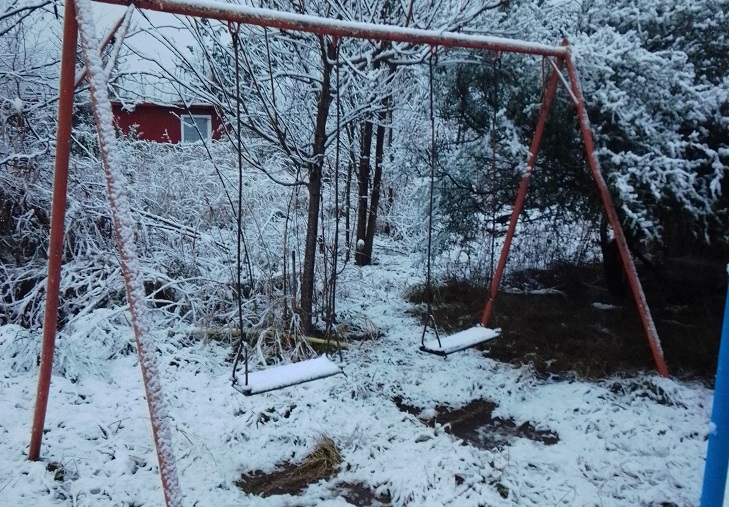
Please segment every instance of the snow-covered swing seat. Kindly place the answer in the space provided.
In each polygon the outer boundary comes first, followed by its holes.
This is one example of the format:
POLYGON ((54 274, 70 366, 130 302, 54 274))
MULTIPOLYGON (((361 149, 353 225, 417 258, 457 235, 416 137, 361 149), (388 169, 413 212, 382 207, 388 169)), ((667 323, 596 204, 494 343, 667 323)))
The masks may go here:
POLYGON ((440 337, 434 325, 435 337, 431 338, 425 339, 425 328, 421 342, 420 350, 427 353, 444 356, 473 347, 499 336, 502 330, 498 329, 494 329, 478 326, 472 327, 448 336, 440 337))
MULTIPOLYGON (((244 395, 249 396, 261 394, 286 388, 344 373, 339 365, 330 360, 326 354, 312 359, 270 367, 259 371, 249 372, 249 360, 248 347, 245 343, 244 333, 241 331, 240 341, 236 351, 231 380, 234 389, 244 395), (236 375, 236 369, 244 348, 244 371, 242 384, 236 375)), ((228 28, 232 40, 235 58, 235 68, 236 90, 240 90, 240 81, 239 49, 240 45, 239 34, 240 25, 229 23, 228 28)), ((241 100, 240 93, 236 91, 236 125, 239 175, 242 175, 241 111, 241 100)), ((238 238, 242 237, 241 220, 238 220, 238 238)), ((238 217, 242 215, 240 204, 243 198, 239 193, 239 204, 238 217)), ((240 267, 240 242, 238 243, 238 264, 240 267)), ((327 338, 327 349, 330 342, 327 338)))
POLYGON ((246 352, 245 363, 245 376, 242 384, 235 375, 235 364, 233 372, 232 383, 233 388, 242 394, 249 396, 273 391, 344 373, 340 367, 325 355, 312 359, 268 368, 260 371, 248 372, 247 354, 246 352))

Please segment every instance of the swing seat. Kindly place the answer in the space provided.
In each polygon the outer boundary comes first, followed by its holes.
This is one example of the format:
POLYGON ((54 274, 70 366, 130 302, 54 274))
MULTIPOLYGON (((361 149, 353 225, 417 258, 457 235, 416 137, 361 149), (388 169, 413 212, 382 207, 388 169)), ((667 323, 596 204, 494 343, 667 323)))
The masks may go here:
POLYGON ((325 354, 317 358, 274 367, 259 371, 248 373, 248 384, 233 384, 234 389, 247 396, 265 393, 344 373, 340 367, 329 359, 325 354))
POLYGON ((478 326, 456 333, 452 335, 440 338, 440 344, 437 338, 429 338, 421 345, 420 350, 427 353, 443 356, 469 348, 499 336, 501 333, 501 329, 491 329, 478 326))

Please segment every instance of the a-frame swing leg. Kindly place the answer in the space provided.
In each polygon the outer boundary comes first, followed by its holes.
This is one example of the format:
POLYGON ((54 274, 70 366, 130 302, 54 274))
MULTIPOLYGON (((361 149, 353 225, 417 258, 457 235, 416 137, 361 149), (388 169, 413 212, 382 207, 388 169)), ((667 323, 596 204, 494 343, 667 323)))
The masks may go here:
MULTIPOLYGON (((487 327, 506 263, 515 231, 519 216, 522 210, 529 184, 535 165, 539 148, 544 131, 548 115, 551 108, 558 84, 559 76, 557 72, 553 72, 547 86, 534 135, 530 148, 530 156, 527 162, 527 168, 522 177, 518 191, 514 207, 512 211, 509 224, 495 273, 490 285, 489 297, 486 302, 481 321, 483 326, 487 327)), ((557 65, 560 69, 564 63, 564 58, 558 58, 557 65)))
MULTIPOLYGON (((39 376, 28 457, 32 461, 39 460, 51 381, 58 313, 65 221, 71 140, 74 91, 87 75, 87 66, 74 76, 78 38, 78 24, 75 12, 75 3, 70 1, 65 4, 60 77, 59 84, 58 125, 56 139, 56 155, 55 159, 49 247, 48 271, 39 376)), ((103 41, 101 47, 105 48, 125 21, 128 27, 128 18, 134 8, 130 7, 123 16, 118 19, 103 41)))
POLYGON ((611 225, 638 309, 641 319, 658 372, 663 378, 668 377, 668 372, 659 338, 640 282, 632 256, 629 250, 621 224, 616 212, 609 190, 602 175, 599 162, 595 154, 591 129, 585 106, 584 99, 575 66, 570 55, 566 60, 566 65, 571 88, 576 101, 578 119, 590 169, 597 186, 598 186, 605 210, 611 225))
POLYGON ((131 214, 126 187, 117 150, 117 141, 112 121, 112 109, 107 90, 108 79, 103 73, 99 44, 96 39, 90 0, 75 0, 79 23, 78 35, 82 43, 84 61, 89 70, 88 77, 91 105, 96 126, 100 151, 101 164, 106 182, 107 196, 111 212, 114 234, 117 241, 119 258, 136 346, 157 456, 166 507, 178 507, 182 505, 183 497, 180 489, 173 451, 171 426, 166 413, 165 399, 160 380, 148 309, 142 283, 139 260, 132 237, 134 220, 131 214))
POLYGON ((581 88, 573 61, 570 57, 558 59, 549 82, 531 146, 527 170, 522 178, 495 274, 490 287, 489 296, 482 315, 482 326, 487 326, 491 314, 515 231, 517 221, 522 209, 529 183, 536 161, 537 154, 550 108, 554 98, 558 82, 564 80, 560 69, 566 64, 569 80, 568 92, 576 106, 581 132, 591 172, 599 189, 605 210, 614 232, 616 240, 636 302, 641 319, 658 372, 662 377, 668 377, 668 372, 660 342, 642 287, 608 188, 602 175, 599 163, 594 151, 594 142, 581 88))
POLYGON ((40 371, 28 459, 34 461, 39 459, 50 386, 56 333, 62 260, 66 201, 67 197, 68 174, 70 154, 76 55, 78 36, 78 25, 75 14, 75 3, 68 0, 65 5, 63 38, 59 92, 58 122, 51 217, 51 223, 45 310, 43 328, 43 338, 40 363, 40 371))

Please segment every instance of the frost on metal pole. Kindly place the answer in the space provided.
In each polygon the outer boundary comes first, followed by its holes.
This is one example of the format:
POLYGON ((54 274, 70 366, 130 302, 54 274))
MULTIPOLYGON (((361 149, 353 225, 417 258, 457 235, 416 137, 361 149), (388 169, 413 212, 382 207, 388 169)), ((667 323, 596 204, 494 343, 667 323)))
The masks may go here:
POLYGON ((93 111, 99 138, 101 155, 114 227, 118 245, 131 317, 146 394, 164 494, 167 507, 182 506, 182 494, 179 486, 172 445, 171 433, 156 360, 154 343, 150 331, 148 314, 134 239, 134 224, 125 188, 125 184, 118 155, 111 106, 107 91, 108 80, 101 59, 99 43, 96 39, 90 0, 75 0, 79 30, 88 77, 93 111))
POLYGON ((545 56, 564 57, 569 53, 565 46, 554 46, 502 37, 476 35, 361 22, 320 17, 243 5, 238 5, 210 0, 162 0, 151 2, 137 2, 133 0, 94 0, 99 2, 117 5, 135 5, 141 9, 206 18, 264 27, 334 36, 449 47, 455 47, 545 56))
POLYGON ((716 377, 714 397, 711 420, 711 430, 709 434, 708 446, 701 500, 701 507, 721 507, 723 503, 729 462, 729 290, 728 290, 725 309, 718 363, 716 377))
MULTIPOLYGON (((99 47, 104 50, 113 40, 116 40, 113 51, 113 57, 108 60, 107 68, 112 67, 118 57, 121 46, 130 25, 132 15, 134 11, 134 6, 130 5, 123 16, 119 18, 109 31, 99 47)), ((83 67, 80 72, 76 75, 74 83, 74 88, 78 87, 86 77, 87 68, 83 67)), ((69 3, 73 6, 73 1, 69 3)))
MULTIPOLYGON (((86 76, 86 67, 73 78, 76 61, 76 51, 78 39, 78 28, 75 15, 75 7, 73 2, 68 2, 65 7, 63 40, 59 92, 58 123, 51 218, 51 226, 48 259, 48 271, 40 371, 28 458, 32 461, 39 461, 46 413, 49 395, 54 355, 60 288, 60 278, 63 250, 64 228, 71 140, 73 101, 74 91, 86 76)), ((130 7, 113 27, 104 40, 101 47, 105 49, 120 28, 122 33, 116 38, 122 40, 129 24, 134 7, 130 7)))

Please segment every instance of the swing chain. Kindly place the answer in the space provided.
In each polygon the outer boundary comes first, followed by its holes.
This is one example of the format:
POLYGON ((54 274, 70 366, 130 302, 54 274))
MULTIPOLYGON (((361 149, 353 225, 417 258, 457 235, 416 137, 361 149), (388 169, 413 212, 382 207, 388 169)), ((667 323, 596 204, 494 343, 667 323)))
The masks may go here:
POLYGON ((234 52, 235 68, 236 106, 237 147, 238 155, 238 202, 237 247, 237 262, 236 266, 237 276, 237 289, 238 323, 240 338, 236 348, 231 380, 234 387, 237 383, 236 371, 242 352, 244 361, 244 385, 248 386, 249 364, 249 348, 246 342, 243 326, 242 307, 242 285, 241 272, 242 264, 241 260, 242 220, 242 182, 243 168, 241 130, 242 125, 241 114, 239 45, 240 24, 229 22, 228 27, 232 42, 234 52))
POLYGON ((436 163, 436 135, 434 105, 434 69, 434 64, 437 63, 437 47, 431 45, 429 59, 429 97, 430 141, 430 175, 429 198, 428 223, 427 261, 426 284, 426 296, 427 310, 424 319, 424 323, 423 332, 421 338, 421 346, 425 347, 425 336, 430 323, 434 331, 439 347, 443 346, 442 345, 433 313, 432 304, 434 299, 432 284, 432 237, 433 221, 434 199, 434 186, 436 163))
POLYGON ((496 214, 497 200, 496 196, 497 156, 497 132, 496 125, 498 117, 499 101, 499 94, 502 60, 501 52, 497 52, 492 63, 492 73, 493 91, 492 112, 491 131, 490 133, 492 153, 491 181, 492 188, 490 190, 491 221, 490 228, 491 237, 490 252, 490 264, 489 283, 493 280, 495 264, 496 232, 496 214))
POLYGON ((326 327, 326 336, 325 353, 329 354, 332 331, 336 339, 337 351, 341 363, 343 361, 340 339, 340 333, 333 324, 336 318, 336 310, 337 266, 337 261, 339 240, 339 171, 341 144, 340 136, 341 126, 341 106, 340 73, 340 41, 338 37, 333 36, 331 42, 334 52, 335 58, 336 100, 336 133, 335 156, 335 206, 336 214, 333 255, 332 260, 332 272, 330 284, 330 289, 327 320, 326 327))

